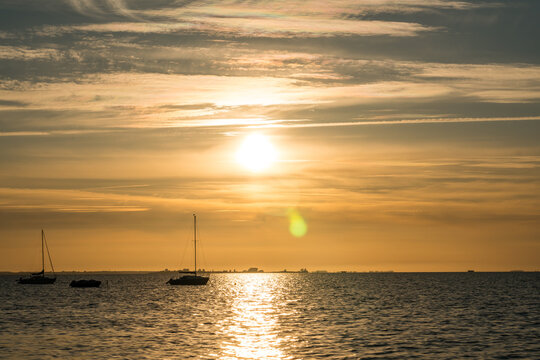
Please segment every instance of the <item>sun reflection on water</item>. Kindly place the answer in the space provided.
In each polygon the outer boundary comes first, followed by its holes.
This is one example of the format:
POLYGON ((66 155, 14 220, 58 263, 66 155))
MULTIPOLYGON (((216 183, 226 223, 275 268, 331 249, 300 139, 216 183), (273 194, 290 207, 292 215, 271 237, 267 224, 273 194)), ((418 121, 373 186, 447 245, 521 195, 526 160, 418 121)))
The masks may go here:
POLYGON ((280 282, 278 277, 273 274, 243 274, 236 284, 236 295, 232 303, 232 316, 222 321, 220 325, 224 340, 221 345, 221 359, 287 359, 292 357, 286 355, 281 348, 284 341, 289 342, 295 340, 279 335, 279 308, 280 282))

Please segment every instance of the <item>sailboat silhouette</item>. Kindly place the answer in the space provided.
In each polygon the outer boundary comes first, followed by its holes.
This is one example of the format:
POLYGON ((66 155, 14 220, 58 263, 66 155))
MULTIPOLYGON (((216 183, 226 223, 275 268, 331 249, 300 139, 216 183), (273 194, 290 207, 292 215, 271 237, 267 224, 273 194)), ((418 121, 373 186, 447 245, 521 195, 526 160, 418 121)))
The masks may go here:
POLYGON ((54 272, 54 268, 52 262, 48 247, 45 237, 43 229, 41 231, 41 241, 42 263, 42 270, 36 273, 32 273, 30 277, 24 278, 19 278, 18 281, 19 284, 52 284, 56 281, 56 277, 54 272), (54 277, 45 277, 44 254, 44 247, 46 248, 50 264, 54 277))
POLYGON ((210 277, 205 276, 201 276, 197 275, 197 248, 196 225, 196 214, 193 214, 194 220, 194 263, 195 271, 180 271, 180 273, 188 274, 175 279, 173 278, 167 281, 167 284, 174 285, 206 285, 210 277))

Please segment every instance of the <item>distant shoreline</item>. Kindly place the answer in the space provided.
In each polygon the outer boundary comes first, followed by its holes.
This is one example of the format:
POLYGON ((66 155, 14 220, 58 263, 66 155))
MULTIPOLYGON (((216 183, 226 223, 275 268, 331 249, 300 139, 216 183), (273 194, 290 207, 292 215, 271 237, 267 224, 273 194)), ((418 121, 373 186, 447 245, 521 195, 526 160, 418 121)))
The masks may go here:
MULTIPOLYGON (((255 272, 245 271, 212 271, 201 271, 201 273, 220 274, 277 274, 282 273, 327 274, 337 274, 341 273, 352 274, 382 274, 395 273, 397 274, 404 273, 472 273, 467 270, 461 271, 392 271, 324 271, 262 271, 255 272)), ((91 274, 101 275, 116 274, 122 275, 135 274, 157 274, 161 273, 165 274, 176 273, 180 270, 158 271, 138 271, 134 270, 130 271, 66 271, 54 272, 58 275, 68 275, 91 274)), ((474 271, 473 273, 535 273, 540 272, 540 270, 507 270, 503 271, 474 271)), ((33 272, 31 271, 0 271, 0 276, 5 275, 23 275, 33 272)))

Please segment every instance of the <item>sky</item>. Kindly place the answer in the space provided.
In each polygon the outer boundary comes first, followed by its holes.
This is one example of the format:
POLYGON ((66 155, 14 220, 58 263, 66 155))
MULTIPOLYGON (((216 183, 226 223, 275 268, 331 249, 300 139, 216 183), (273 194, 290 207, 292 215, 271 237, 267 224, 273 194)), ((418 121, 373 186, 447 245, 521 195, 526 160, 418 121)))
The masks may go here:
POLYGON ((155 270, 191 267, 193 213, 198 214, 199 267, 216 270, 258 267, 266 270, 431 271, 479 271, 540 270, 540 2, 533 0, 492 1, 396 0, 155 1, 129 0, 16 1, 0 0, 0 271, 34 271, 41 267, 40 232, 44 228, 55 270, 155 270))

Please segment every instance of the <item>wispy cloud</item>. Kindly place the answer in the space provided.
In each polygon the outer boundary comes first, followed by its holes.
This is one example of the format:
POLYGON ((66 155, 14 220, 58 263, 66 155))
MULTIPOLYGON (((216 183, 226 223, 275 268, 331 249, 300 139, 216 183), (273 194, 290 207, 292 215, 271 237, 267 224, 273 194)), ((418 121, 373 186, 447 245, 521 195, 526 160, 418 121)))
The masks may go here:
POLYGON ((40 36, 58 36, 62 34, 79 32, 88 33, 154 33, 158 34, 171 33, 176 33, 180 31, 195 31, 203 33, 207 32, 224 36, 233 36, 285 38, 297 36, 304 37, 330 37, 338 35, 349 35, 378 36, 382 35, 402 37, 415 36, 422 32, 438 30, 437 28, 426 26, 416 23, 388 21, 362 20, 325 19, 294 17, 273 18, 263 17, 259 19, 244 19, 221 17, 199 17, 192 15, 179 22, 115 22, 79 25, 65 26, 47 26, 35 30, 40 36))
MULTIPOLYGON (((199 21, 210 30, 222 33, 222 32, 244 36, 257 36, 286 37, 299 36, 330 37, 336 35, 354 35, 373 36, 377 35, 400 36, 414 36, 421 32, 436 30, 435 28, 426 26, 416 23, 381 21, 344 20, 340 19, 308 18, 297 17, 287 16, 289 17, 277 18, 266 17, 258 19, 244 19, 221 17, 208 17, 199 21)), ((198 19, 193 19, 194 23, 198 19)))
POLYGON ((376 20, 348 19, 344 14, 349 12, 380 11, 404 11, 414 9, 419 12, 422 8, 446 8, 465 9, 474 5, 466 2, 435 2, 413 1, 402 3, 390 1, 376 1, 364 4, 347 1, 334 2, 331 6, 319 0, 304 2, 252 2, 249 7, 239 5, 236 1, 228 1, 209 3, 187 2, 183 4, 172 3, 153 10, 139 7, 135 3, 132 9, 124 1, 94 1, 72 0, 70 2, 74 10, 85 16, 97 18, 111 18, 110 22, 55 28, 49 27, 49 34, 74 31, 107 32, 161 33, 188 29, 192 31, 211 32, 218 32, 223 36, 267 36, 271 37, 312 36, 326 37, 336 35, 363 35, 414 36, 421 32, 437 30, 436 28, 422 25, 418 23, 376 20), (139 22, 118 22, 111 15, 122 17, 139 22))
POLYGON ((95 0, 67 0, 74 10, 83 15, 90 17, 94 17, 101 18, 113 14, 132 19, 140 19, 135 12, 127 6, 126 2, 122 0, 105 0, 101 1, 95 0))
POLYGON ((377 125, 390 125, 423 124, 436 123, 440 124, 449 123, 491 122, 510 121, 540 121, 540 116, 533 116, 531 117, 496 117, 474 118, 428 118, 414 119, 392 120, 370 120, 364 119, 360 121, 342 122, 330 122, 326 123, 322 122, 314 123, 293 123, 285 124, 281 123, 257 125, 257 124, 247 126, 253 128, 299 128, 322 127, 341 127, 354 126, 377 125))
POLYGON ((27 47, 13 46, 0 46, 0 59, 24 59, 28 60, 39 59, 44 59, 59 60, 61 56, 61 52, 56 49, 46 48, 36 49, 32 49, 27 47))
POLYGON ((0 209, 4 211, 45 211, 71 213, 92 212, 130 212, 147 211, 148 208, 139 204, 126 205, 125 203, 128 198, 120 195, 109 195, 105 198, 102 194, 75 190, 41 189, 0 188, 0 193, 3 199, 0 203, 0 209))

